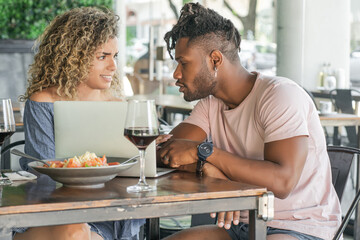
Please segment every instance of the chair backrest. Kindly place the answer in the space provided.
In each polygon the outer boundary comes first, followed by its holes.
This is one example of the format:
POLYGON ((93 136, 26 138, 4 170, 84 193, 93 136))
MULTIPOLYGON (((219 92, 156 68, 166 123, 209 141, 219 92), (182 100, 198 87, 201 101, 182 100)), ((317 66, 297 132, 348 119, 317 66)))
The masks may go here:
MULTIPOLYGON (((330 160, 332 171, 332 180, 339 198, 341 202, 341 199, 346 183, 350 170, 351 165, 354 159, 357 159, 360 154, 360 149, 356 148, 347 147, 341 146, 328 146, 328 153, 330 160)), ((351 216, 356 208, 360 200, 360 190, 358 190, 344 218, 343 219, 341 224, 333 238, 333 240, 339 240, 345 229, 349 221, 351 216)))
POLYGON ((360 154, 360 150, 355 148, 340 146, 328 146, 328 154, 330 159, 332 174, 332 181, 338 196, 339 200, 341 201, 350 170, 351 165, 356 154, 360 154))
MULTIPOLYGON (((352 97, 352 93, 357 92, 359 95, 360 93, 358 90, 354 89, 334 89, 329 92, 331 100, 337 111, 341 111, 343 113, 354 114, 355 112, 352 103, 353 99, 352 97)), ((349 146, 353 147, 357 147, 358 145, 358 137, 356 133, 356 129, 355 126, 347 126, 345 127, 347 134, 347 135, 349 142, 349 146)))
POLYGON ((353 100, 352 95, 353 92, 357 92, 359 95, 360 93, 358 90, 354 89, 333 89, 329 92, 331 100, 338 111, 340 111, 343 113, 355 114, 354 113, 354 109, 352 103, 353 100))
POLYGON ((318 109, 319 109, 316 102, 314 97, 312 93, 310 91, 303 87, 304 90, 309 96, 312 100, 317 110, 318 109))

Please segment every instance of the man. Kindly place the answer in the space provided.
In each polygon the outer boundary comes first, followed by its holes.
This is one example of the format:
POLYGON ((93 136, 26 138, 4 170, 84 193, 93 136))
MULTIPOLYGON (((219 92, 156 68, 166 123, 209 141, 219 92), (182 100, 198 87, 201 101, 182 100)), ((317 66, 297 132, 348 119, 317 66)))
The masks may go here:
MULTIPOLYGON (((205 8, 199 4, 189 3, 183 7, 177 24, 165 36, 169 53, 175 48, 175 58, 178 63, 174 76, 186 101, 201 99, 192 112, 191 116, 172 130, 173 137, 158 150, 162 161, 169 166, 192 171, 196 168, 205 175, 233 180, 265 187, 275 195, 275 219, 268 223, 268 239, 331 239, 340 223, 340 205, 331 180, 331 172, 324 135, 315 106, 307 94, 294 82, 286 78, 265 76, 257 72, 249 72, 241 66, 238 54, 240 43, 240 36, 231 21, 222 17, 213 10, 205 8)), ((247 215, 243 212, 218 213, 218 226, 192 228, 171 236, 175 239, 243 239, 248 234, 247 215)))

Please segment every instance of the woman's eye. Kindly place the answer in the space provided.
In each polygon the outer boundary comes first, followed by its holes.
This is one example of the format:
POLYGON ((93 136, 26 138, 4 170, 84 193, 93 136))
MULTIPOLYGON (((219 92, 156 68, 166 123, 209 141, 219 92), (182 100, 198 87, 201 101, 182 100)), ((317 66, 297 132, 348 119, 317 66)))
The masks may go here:
POLYGON ((105 56, 101 56, 97 59, 102 60, 106 59, 105 58, 105 56))

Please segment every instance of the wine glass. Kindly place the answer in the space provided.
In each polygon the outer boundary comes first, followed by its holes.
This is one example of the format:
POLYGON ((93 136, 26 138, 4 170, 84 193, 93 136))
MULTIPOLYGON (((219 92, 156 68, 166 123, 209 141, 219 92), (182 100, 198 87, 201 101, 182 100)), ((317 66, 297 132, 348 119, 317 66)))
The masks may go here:
POLYGON ((154 100, 128 100, 127 112, 124 130, 124 136, 138 148, 140 156, 140 178, 137 184, 132 186, 127 187, 127 192, 141 192, 152 191, 156 190, 156 186, 152 186, 147 184, 145 178, 144 172, 145 168, 145 151, 148 145, 159 136, 159 130, 157 114, 154 100))
MULTIPOLYGON (((8 138, 15 133, 15 123, 13 111, 11 101, 11 99, 0 99, 0 145, 1 147, 6 138, 8 138)), ((8 185, 12 183, 1 171, 1 165, 2 167, 1 160, 1 155, 0 158, 0 185, 8 185)))

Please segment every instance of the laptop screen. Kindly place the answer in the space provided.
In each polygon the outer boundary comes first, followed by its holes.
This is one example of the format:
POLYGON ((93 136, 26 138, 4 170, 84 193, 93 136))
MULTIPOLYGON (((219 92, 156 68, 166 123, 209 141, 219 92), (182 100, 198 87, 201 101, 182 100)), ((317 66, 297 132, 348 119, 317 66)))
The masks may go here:
MULTIPOLYGON (((72 101, 59 101, 54 103, 54 123, 55 145, 55 154, 57 158, 63 158, 81 155, 87 151, 93 152, 99 156, 105 155, 111 157, 123 157, 130 158, 139 154, 138 149, 128 140, 124 136, 124 128, 127 106, 127 102, 72 101)), ((156 150, 155 141, 146 148, 146 171, 156 172, 156 150)), ((134 174, 139 176, 137 164, 130 169, 135 168, 134 174)))

